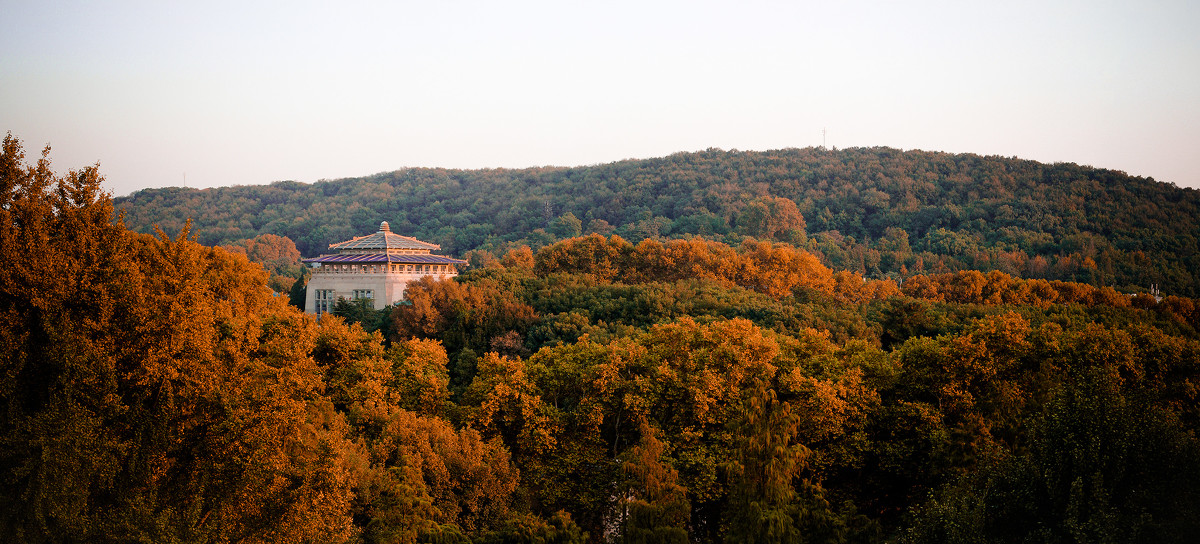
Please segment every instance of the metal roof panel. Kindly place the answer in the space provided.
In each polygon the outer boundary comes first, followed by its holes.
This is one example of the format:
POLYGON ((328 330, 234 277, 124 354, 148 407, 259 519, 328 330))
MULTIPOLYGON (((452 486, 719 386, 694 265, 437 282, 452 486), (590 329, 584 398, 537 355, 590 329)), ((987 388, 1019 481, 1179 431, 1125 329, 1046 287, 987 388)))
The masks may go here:
POLYGON ((440 255, 422 254, 379 254, 346 254, 324 255, 314 258, 302 260, 309 264, 313 262, 322 263, 386 263, 409 264, 466 264, 467 261, 440 255))

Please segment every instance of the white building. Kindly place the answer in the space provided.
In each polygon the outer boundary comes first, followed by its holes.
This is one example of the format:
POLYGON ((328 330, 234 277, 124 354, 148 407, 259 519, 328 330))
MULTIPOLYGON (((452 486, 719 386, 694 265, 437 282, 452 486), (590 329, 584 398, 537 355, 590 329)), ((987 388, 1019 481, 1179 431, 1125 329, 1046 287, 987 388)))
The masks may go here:
POLYGON ((456 276, 458 266, 466 264, 464 260, 431 254, 431 250, 441 250, 439 245, 392 233, 387 222, 382 222, 377 233, 334 244, 328 247, 336 252, 303 261, 313 266, 313 274, 308 282, 305 307, 306 312, 319 314, 331 311, 339 298, 350 300, 373 299, 375 309, 381 309, 402 299, 408 282, 427 276, 446 278, 456 276))

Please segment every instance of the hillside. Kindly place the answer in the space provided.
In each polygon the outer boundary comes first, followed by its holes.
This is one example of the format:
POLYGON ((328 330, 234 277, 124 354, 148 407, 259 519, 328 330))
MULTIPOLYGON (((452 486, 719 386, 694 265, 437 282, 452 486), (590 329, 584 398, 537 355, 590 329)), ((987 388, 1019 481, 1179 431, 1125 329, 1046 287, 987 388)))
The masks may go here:
MULTIPOLYGON (((119 225, 96 166, 54 175, 47 155, 31 166, 17 140, 8 136, 0 155, 0 422, 0 533, 15 541, 454 543, 551 542, 570 544, 621 542, 721 543, 1190 542, 1200 528, 1200 315, 1194 298, 1123 296, 1112 288, 971 270, 911 275, 903 284, 827 267, 803 248, 741 237, 751 234, 817 247, 836 237, 803 232, 799 207, 772 193, 748 198, 716 237, 641 241, 591 234, 508 251, 450 280, 423 278, 408 285, 407 302, 375 311, 368 300, 343 301, 319 320, 272 294, 276 276, 288 273, 299 253, 287 238, 266 235, 223 247, 204 247, 186 236, 144 235, 119 225)), ((583 227, 561 211, 549 227, 530 227, 525 240, 577 233, 583 227)), ((341 182, 316 188, 391 187, 387 184, 341 182)), ((886 244, 904 240, 905 231, 884 226, 886 244)), ((573 173, 564 170, 545 174, 565 185, 573 173)), ((642 219, 612 229, 633 234, 642 219)))
POLYGON ((831 150, 808 148, 757 152, 715 150, 573 168, 462 170, 412 168, 370 176, 304 184, 295 182, 210 189, 152 188, 113 201, 132 231, 152 232, 155 225, 176 233, 190 217, 197 240, 206 245, 227 244, 267 233, 290 237, 305 256, 316 255, 330 243, 375 230, 386 219, 396 231, 437 242, 452 254, 485 249, 497 254, 523 243, 535 248, 581 233, 617 234, 629 240, 699 236, 736 245, 746 236, 788 242, 817 254, 826 265, 875 277, 903 278, 910 274, 972 269, 1112 286, 1126 292, 1143 291, 1157 283, 1165 295, 1200 296, 1200 192, 1118 172, 1070 164, 1046 164, 1013 158, 874 148, 831 150))

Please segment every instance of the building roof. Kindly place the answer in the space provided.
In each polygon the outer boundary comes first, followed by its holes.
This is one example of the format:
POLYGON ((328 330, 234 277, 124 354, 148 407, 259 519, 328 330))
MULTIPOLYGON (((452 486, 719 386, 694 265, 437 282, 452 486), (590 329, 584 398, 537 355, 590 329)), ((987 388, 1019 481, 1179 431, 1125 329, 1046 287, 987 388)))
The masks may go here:
POLYGON ((328 248, 340 251, 355 250, 386 250, 390 249, 427 250, 441 250, 440 245, 421 241, 415 238, 399 235, 391 232, 388 224, 385 220, 380 226, 380 230, 373 234, 354 238, 350 240, 333 244, 328 248))
POLYGON ((425 254, 397 254, 372 253, 368 254, 345 254, 323 255, 315 258, 303 259, 304 263, 329 263, 333 264, 344 263, 367 263, 371 264, 380 263, 415 264, 466 264, 467 261, 439 255, 425 254))

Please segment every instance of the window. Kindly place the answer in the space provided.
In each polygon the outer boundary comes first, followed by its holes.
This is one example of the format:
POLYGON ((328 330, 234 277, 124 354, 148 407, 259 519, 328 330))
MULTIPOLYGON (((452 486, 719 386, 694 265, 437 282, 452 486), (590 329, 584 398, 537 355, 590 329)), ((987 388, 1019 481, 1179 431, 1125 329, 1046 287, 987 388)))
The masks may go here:
POLYGON ((315 311, 317 315, 332 311, 335 302, 337 297, 335 290, 317 290, 315 293, 315 311))
POLYGON ((366 299, 373 299, 373 290, 366 289, 362 290, 353 290, 353 300, 366 299))

